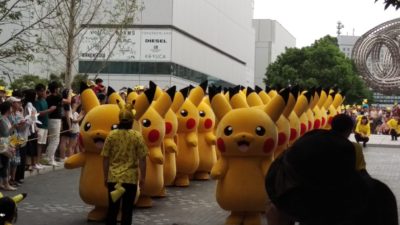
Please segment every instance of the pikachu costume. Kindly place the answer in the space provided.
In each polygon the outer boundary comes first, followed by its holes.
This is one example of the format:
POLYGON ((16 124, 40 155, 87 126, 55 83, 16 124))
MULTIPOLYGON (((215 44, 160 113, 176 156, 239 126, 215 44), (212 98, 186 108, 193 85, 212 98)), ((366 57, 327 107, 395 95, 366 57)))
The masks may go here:
POLYGON ((261 217, 260 213, 264 211, 267 201, 267 196, 265 188, 265 176, 272 159, 273 152, 277 145, 278 136, 276 127, 274 124, 279 117, 285 107, 288 95, 284 98, 279 94, 272 98, 269 104, 261 109, 253 107, 249 107, 244 96, 237 90, 231 91, 230 96, 230 102, 217 90, 211 88, 209 92, 212 108, 219 121, 216 133, 217 139, 217 147, 221 154, 219 159, 211 172, 211 177, 217 180, 216 198, 220 207, 231 212, 225 223, 230 225, 251 224, 257 225, 261 223, 261 217))
POLYGON ((184 187, 189 186, 190 182, 189 180, 189 176, 195 173, 199 165, 198 139, 197 132, 198 125, 199 121, 199 115, 197 107, 201 102, 206 92, 207 85, 207 81, 206 81, 190 91, 190 93, 181 106, 176 112, 178 120, 177 142, 178 146, 178 153, 176 159, 177 173, 174 185, 184 187))
POLYGON ((12 225, 17 216, 17 204, 26 198, 27 194, 25 193, 19 194, 12 197, 4 196, 0 191, 0 224, 8 225, 12 225))
MULTIPOLYGON (((161 146, 166 132, 165 122, 164 119, 173 101, 176 87, 174 86, 164 92, 162 92, 156 101, 154 101, 139 120, 141 127, 143 137, 148 148, 149 153, 146 159, 146 178, 138 201, 136 204, 137 207, 152 207, 152 196, 157 196, 162 190, 164 186, 164 176, 163 169, 164 157, 161 146)), ((150 91, 156 91, 157 87, 153 85, 150 85, 150 91)))
MULTIPOLYGON (((84 148, 84 152, 76 154, 70 157, 65 161, 64 166, 67 169, 72 169, 82 167, 79 185, 79 193, 82 200, 89 205, 95 205, 94 209, 90 211, 87 218, 91 221, 101 221, 105 219, 108 205, 108 190, 104 184, 103 165, 103 158, 100 154, 106 138, 110 130, 115 129, 120 121, 118 117, 120 110, 118 104, 110 104, 100 105, 95 93, 85 83, 81 83, 81 90, 82 109, 87 113, 81 125, 79 139, 80 145, 84 148)), ((140 118, 149 106, 154 94, 149 91, 136 99, 135 103, 136 119, 140 118)))
POLYGON ((217 159, 215 147, 216 143, 216 137, 214 133, 215 121, 215 115, 211 108, 211 104, 209 100, 208 96, 205 96, 202 101, 198 107, 199 116, 198 133, 198 141, 199 161, 199 165, 195 174, 194 175, 194 179, 199 180, 206 180, 210 179, 209 174, 217 159))

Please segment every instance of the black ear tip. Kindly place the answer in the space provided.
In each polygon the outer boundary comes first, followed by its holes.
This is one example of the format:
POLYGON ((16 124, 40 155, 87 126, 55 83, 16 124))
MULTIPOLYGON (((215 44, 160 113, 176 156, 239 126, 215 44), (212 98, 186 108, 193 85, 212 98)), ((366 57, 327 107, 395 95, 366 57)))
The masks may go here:
POLYGON ((240 93, 238 92, 242 89, 241 88, 240 85, 236 86, 233 88, 229 88, 229 95, 231 99, 235 94, 240 93))
POLYGON ((218 88, 214 86, 210 86, 208 89, 208 92, 210 101, 212 101, 212 100, 214 97, 216 95, 221 92, 217 90, 219 89, 218 88))
POLYGON ((148 100, 148 102, 152 102, 154 98, 156 89, 154 88, 151 88, 147 89, 144 93, 146 96, 148 100))
POLYGON ((132 91, 133 93, 133 89, 129 88, 128 87, 127 92, 128 96, 132 91))
POLYGON ((262 90, 262 88, 258 86, 255 86, 255 91, 258 95, 262 90))
POLYGON ((203 82, 199 85, 203 90, 205 93, 207 91, 208 81, 207 80, 203 82))
POLYGON ((248 96, 252 93, 255 92, 251 87, 247 87, 246 96, 248 96))
POLYGON ((112 87, 108 86, 107 92, 107 96, 109 96, 114 93, 115 93, 115 91, 112 87))
POLYGON ((170 96, 171 100, 173 100, 176 92, 176 86, 173 86, 171 87, 166 91, 169 96, 170 96))
POLYGON ((89 87, 86 83, 82 81, 80 84, 80 89, 79 90, 80 94, 85 90, 89 88, 89 87))
POLYGON ((291 88, 289 87, 282 89, 279 93, 282 97, 284 99, 285 103, 287 103, 289 98, 289 94, 291 93, 291 88))

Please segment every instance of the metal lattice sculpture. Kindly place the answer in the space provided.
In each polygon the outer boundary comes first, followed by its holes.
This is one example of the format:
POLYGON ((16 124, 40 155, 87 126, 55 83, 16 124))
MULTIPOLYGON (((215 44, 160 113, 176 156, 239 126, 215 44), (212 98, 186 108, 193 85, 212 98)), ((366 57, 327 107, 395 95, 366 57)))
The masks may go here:
POLYGON ((381 24, 370 30, 360 37, 355 44, 352 52, 352 56, 359 73, 368 84, 372 88, 376 91, 385 94, 400 94, 400 18, 398 18, 381 24))

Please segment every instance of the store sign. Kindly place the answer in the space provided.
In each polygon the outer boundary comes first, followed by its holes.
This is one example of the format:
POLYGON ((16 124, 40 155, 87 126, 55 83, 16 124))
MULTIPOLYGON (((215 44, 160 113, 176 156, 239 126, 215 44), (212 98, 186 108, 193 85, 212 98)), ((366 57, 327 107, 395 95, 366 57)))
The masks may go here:
POLYGON ((170 61, 171 57, 171 30, 167 29, 159 30, 161 29, 154 29, 150 30, 146 29, 125 29, 119 33, 114 30, 108 29, 88 29, 84 35, 79 50, 79 60, 120 61, 170 61))

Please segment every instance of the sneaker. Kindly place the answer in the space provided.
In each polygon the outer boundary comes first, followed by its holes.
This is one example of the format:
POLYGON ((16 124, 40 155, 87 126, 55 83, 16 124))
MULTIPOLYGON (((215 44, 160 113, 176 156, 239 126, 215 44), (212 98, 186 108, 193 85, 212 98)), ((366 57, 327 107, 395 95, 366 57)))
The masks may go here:
POLYGON ((39 164, 36 164, 31 168, 36 169, 41 169, 44 167, 42 165, 38 163, 39 164))
POLYGON ((48 159, 43 158, 43 160, 42 158, 38 164, 45 165, 50 165, 50 163, 48 159))
POLYGON ((56 166, 55 167, 59 166, 57 162, 53 161, 54 162, 50 162, 51 167, 52 166, 56 166))

